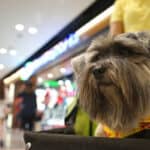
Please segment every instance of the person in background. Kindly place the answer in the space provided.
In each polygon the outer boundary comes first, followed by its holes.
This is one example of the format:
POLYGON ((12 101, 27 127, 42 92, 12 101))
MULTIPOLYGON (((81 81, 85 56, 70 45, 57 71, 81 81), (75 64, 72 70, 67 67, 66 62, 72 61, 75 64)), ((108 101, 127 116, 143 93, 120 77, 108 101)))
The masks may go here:
POLYGON ((4 138, 3 140, 4 136, 4 134, 3 131, 4 133, 3 129, 4 131, 3 127, 3 123, 4 121, 1 117, 0 120, 0 148, 4 146, 4 138))
POLYGON ((4 146, 4 127, 5 113, 5 105, 2 103, 0 103, 0 148, 4 146))
POLYGON ((111 36, 115 36, 122 33, 131 32, 146 31, 150 31, 150 10, 149 8, 150 4, 150 0, 116 0, 116 3, 115 1, 113 12, 111 16, 110 27, 110 34, 111 36))
POLYGON ((32 85, 30 82, 27 82, 25 85, 25 90, 17 96, 21 99, 22 102, 21 103, 20 114, 19 114, 21 121, 21 128, 25 130, 30 130, 30 131, 34 129, 34 123, 36 115, 37 108, 36 97, 33 86, 32 85))

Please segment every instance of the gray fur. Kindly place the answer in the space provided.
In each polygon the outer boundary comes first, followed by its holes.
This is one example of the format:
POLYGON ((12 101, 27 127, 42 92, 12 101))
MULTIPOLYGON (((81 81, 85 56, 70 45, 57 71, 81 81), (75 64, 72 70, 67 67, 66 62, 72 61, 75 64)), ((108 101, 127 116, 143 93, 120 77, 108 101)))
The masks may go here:
POLYGON ((97 120, 105 124, 114 130, 119 131, 124 131, 129 130, 137 126, 141 119, 150 113, 150 33, 146 32, 141 32, 139 33, 134 33, 122 34, 114 38, 99 38, 92 42, 88 49, 84 54, 84 59, 79 59, 75 61, 73 66, 75 73, 77 77, 77 81, 79 93, 79 97, 81 106, 87 111, 92 118, 97 120), (105 68, 105 72, 100 74, 96 78, 93 74, 93 69, 105 68), (82 64, 82 68, 75 69, 78 64, 81 60, 85 62, 82 64))

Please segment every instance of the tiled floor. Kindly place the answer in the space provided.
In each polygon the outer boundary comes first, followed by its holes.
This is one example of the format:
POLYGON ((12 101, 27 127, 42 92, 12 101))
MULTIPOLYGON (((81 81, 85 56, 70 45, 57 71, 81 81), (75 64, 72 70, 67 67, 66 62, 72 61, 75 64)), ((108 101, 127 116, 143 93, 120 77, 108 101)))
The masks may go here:
POLYGON ((4 142, 5 146, 3 149, 1 147, 0 150, 25 150, 24 145, 23 136, 23 132, 19 131, 21 130, 16 130, 6 129, 5 134, 5 138, 4 142))

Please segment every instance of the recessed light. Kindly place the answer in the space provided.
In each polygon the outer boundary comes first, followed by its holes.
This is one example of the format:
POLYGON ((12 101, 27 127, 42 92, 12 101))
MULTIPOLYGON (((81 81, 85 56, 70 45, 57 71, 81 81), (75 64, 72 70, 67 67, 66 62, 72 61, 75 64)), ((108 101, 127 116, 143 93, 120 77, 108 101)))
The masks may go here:
POLYGON ((15 50, 11 50, 9 51, 10 55, 15 56, 16 56, 17 52, 15 50))
POLYGON ((60 68, 60 72, 63 74, 67 73, 66 72, 66 69, 64 68, 60 68))
POLYGON ((15 27, 16 30, 19 31, 23 31, 24 29, 24 25, 22 24, 17 24, 15 27))
POLYGON ((38 32, 37 28, 33 27, 29 27, 28 32, 31 34, 36 34, 38 32))
POLYGON ((3 70, 5 67, 3 64, 0 64, 0 70, 3 70))
POLYGON ((47 78, 53 78, 53 74, 51 73, 50 72, 47 76, 49 77, 47 78))
POLYGON ((43 78, 39 77, 38 78, 38 83, 42 83, 43 82, 43 78))
POLYGON ((0 54, 6 54, 7 53, 7 49, 3 48, 0 49, 0 54))

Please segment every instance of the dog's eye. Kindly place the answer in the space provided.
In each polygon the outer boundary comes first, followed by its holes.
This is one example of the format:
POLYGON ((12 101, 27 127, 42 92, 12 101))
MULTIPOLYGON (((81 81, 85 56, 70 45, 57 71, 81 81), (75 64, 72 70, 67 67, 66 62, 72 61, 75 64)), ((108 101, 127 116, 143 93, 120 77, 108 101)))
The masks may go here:
POLYGON ((93 56, 90 60, 90 62, 94 62, 100 59, 100 56, 98 55, 93 56))
POLYGON ((136 54, 132 49, 126 48, 121 48, 123 49, 118 49, 117 52, 118 54, 125 57, 132 56, 136 54))
POLYGON ((129 51, 125 50, 119 50, 119 52, 118 53, 123 56, 128 56, 129 55, 129 51))

